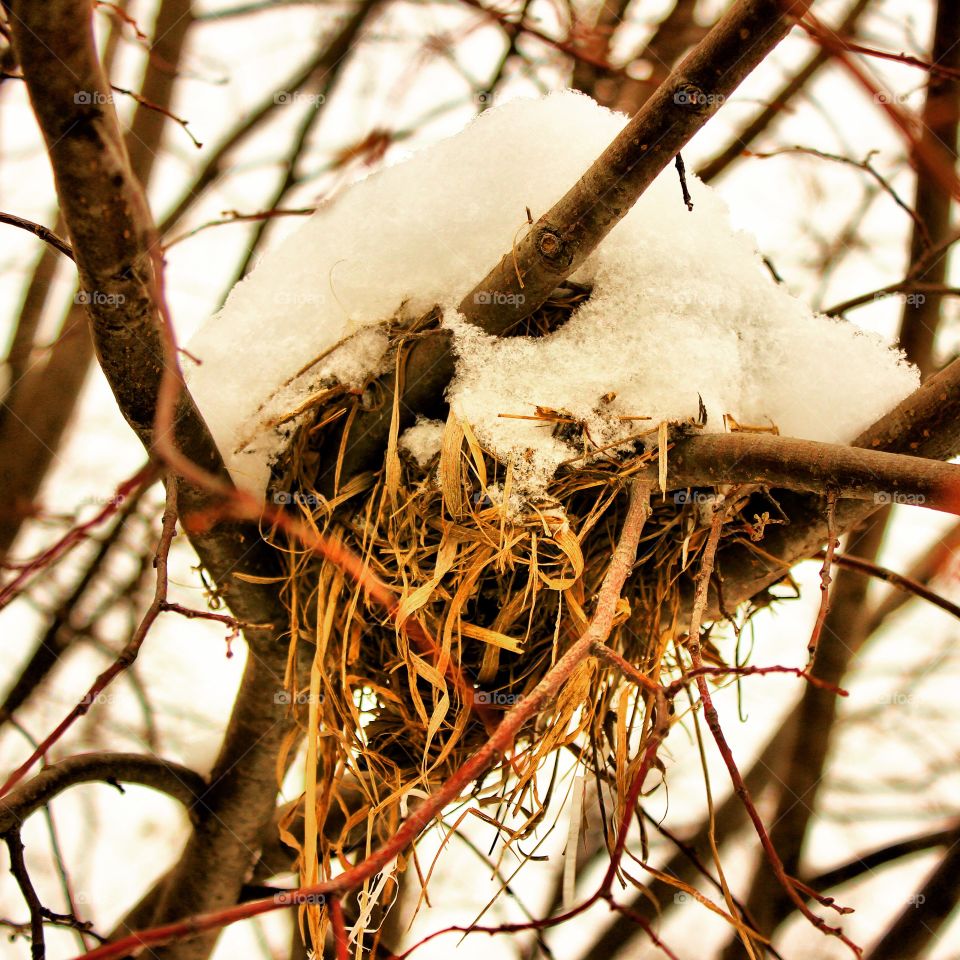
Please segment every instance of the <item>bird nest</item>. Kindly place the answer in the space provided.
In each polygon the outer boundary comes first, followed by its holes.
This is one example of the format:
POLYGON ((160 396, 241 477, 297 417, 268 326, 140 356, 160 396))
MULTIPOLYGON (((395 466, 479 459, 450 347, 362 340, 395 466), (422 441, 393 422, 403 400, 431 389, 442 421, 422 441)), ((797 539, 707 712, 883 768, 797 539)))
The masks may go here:
MULTIPOLYGON (((311 411, 275 471, 288 494, 289 509, 363 560, 363 576, 346 577, 339 562, 279 541, 288 570, 287 599, 293 648, 312 654, 313 669, 289 672, 290 700, 308 734, 307 806, 316 808, 314 868, 304 864, 306 876, 357 845, 367 848, 393 835, 408 805, 438 787, 487 739, 504 712, 530 692, 585 629, 623 526, 631 480, 657 474, 658 444, 638 439, 629 453, 584 458, 560 470, 541 499, 510 505, 511 469, 482 447, 468 424, 448 417, 440 453, 423 466, 398 448, 395 430, 380 467, 343 479, 335 491, 317 489, 317 450, 347 450, 362 397, 338 392, 311 411), (323 828, 334 821, 345 824, 337 837, 323 828)), ((590 658, 580 665, 551 706, 524 725, 509 757, 500 757, 470 791, 519 817, 506 833, 512 839, 524 838, 545 816, 557 780, 537 776, 563 750, 601 785, 606 796, 623 803, 628 765, 650 733, 654 703, 605 663, 590 658)), ((685 634, 678 613, 709 531, 700 496, 654 496, 640 543, 637 564, 621 595, 608 645, 655 682, 676 672, 685 634)), ((526 332, 549 332, 587 295, 573 288, 528 320, 526 332)), ((590 447, 575 423, 558 416, 557 428, 590 447)), ((608 825, 620 813, 615 802, 603 809, 608 825)), ((700 639, 706 659, 717 657, 706 635, 700 639)), ((724 536, 736 535, 739 522, 735 511, 724 536)), ((653 440, 665 433, 651 425, 653 440)))

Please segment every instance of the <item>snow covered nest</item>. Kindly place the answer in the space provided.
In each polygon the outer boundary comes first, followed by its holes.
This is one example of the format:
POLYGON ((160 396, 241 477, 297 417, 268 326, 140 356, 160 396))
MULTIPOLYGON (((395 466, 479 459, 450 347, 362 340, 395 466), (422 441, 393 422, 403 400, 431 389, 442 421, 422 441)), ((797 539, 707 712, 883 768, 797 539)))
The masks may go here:
MULTIPOLYGON (((465 131, 347 189, 267 256, 188 346, 204 363, 189 372, 188 382, 238 485, 294 508, 343 541, 398 599, 392 616, 367 601, 332 562, 286 551, 291 637, 315 639, 321 699, 310 720, 322 729, 323 765, 333 779, 325 803, 336 804, 343 770, 356 771, 370 804, 353 815, 381 839, 391 833, 410 795, 441 783, 487 736, 491 717, 533 689, 566 646, 582 633, 624 520, 627 480, 655 460, 658 426, 666 420, 688 430, 724 430, 724 415, 800 437, 846 442, 915 388, 918 375, 878 339, 812 312, 771 280, 747 236, 732 231, 723 203, 709 187, 691 182, 695 209, 688 213, 672 170, 660 177, 571 280, 528 321, 529 336, 490 337, 464 321, 455 307, 525 230, 573 184, 625 122, 580 95, 565 93, 488 110, 465 131), (446 421, 422 419, 397 426, 381 462, 354 474, 339 470, 361 413, 394 402, 378 378, 396 364, 396 346, 413 325, 451 330, 457 357, 446 421), (330 490, 316 479, 336 469, 339 478, 330 490)), ((680 670, 680 600, 706 539, 697 497, 657 498, 609 645, 646 674, 664 678, 680 670)), ((531 827, 551 798, 527 788, 555 751, 576 742, 583 764, 636 751, 645 712, 620 709, 621 678, 591 659, 572 677, 558 700, 520 732, 529 749, 486 778, 502 799, 532 804, 531 827), (628 717, 612 734, 605 717, 628 717)), ((747 538, 754 530, 745 518, 780 508, 761 494, 735 503, 724 536, 747 538)), ((309 678, 291 677, 291 703, 297 708, 309 678)), ((319 859, 337 854, 337 844, 320 837, 319 859)))
MULTIPOLYGON (((346 189, 263 259, 187 346, 203 363, 187 371, 189 385, 238 485, 263 496, 272 466, 304 418, 289 418, 307 399, 334 382, 358 389, 390 363, 383 321, 410 319, 439 304, 458 347, 457 376, 447 392, 450 405, 486 449, 515 467, 515 490, 528 496, 543 492, 559 465, 584 451, 554 434, 553 424, 521 419, 541 408, 563 412, 585 423, 598 447, 625 436, 623 417, 674 421, 698 415, 698 394, 707 408, 706 430, 723 431, 725 413, 742 423, 775 425, 783 435, 846 443, 918 385, 918 374, 878 339, 845 322, 816 315, 770 278, 747 235, 732 231, 724 203, 713 190, 695 180, 690 184, 696 208, 686 211, 672 169, 659 178, 571 280, 593 288, 590 296, 557 332, 540 338, 491 338, 461 320, 454 308, 527 228, 527 209, 538 219, 578 179, 626 121, 577 93, 564 92, 538 100, 519 100, 485 112, 461 133, 346 189)), ((419 425, 400 444, 423 463, 439 450, 439 427, 419 425)))

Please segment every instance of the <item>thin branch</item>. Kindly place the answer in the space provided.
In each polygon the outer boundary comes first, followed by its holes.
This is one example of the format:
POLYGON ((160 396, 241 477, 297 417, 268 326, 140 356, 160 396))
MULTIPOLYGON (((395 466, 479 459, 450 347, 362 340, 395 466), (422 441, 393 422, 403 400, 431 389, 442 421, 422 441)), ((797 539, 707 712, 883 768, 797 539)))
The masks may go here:
POLYGON ((928 851, 936 847, 955 845, 960 837, 960 832, 956 827, 923 835, 887 845, 855 857, 846 863, 805 879, 807 885, 814 888, 827 890, 848 883, 887 865, 914 854, 928 851))
POLYGON ((34 888, 25 864, 24 855, 24 847, 18 831, 12 830, 3 835, 9 852, 11 873, 14 877, 28 907, 30 915, 31 941, 31 960, 45 960, 45 948, 43 924, 44 909, 34 888))
MULTIPOLYGON (((852 446, 946 461, 960 453, 960 361, 955 361, 942 371, 931 377, 916 391, 857 438, 852 446)), ((767 527, 761 553, 749 545, 735 543, 721 547, 725 600, 731 609, 744 600, 762 594, 765 589, 783 578, 794 564, 819 553, 827 539, 823 498, 785 494, 783 500, 791 520, 790 525, 767 527)), ((837 505, 837 531, 842 533, 861 523, 874 512, 893 502, 892 496, 873 503, 842 499, 837 505)), ((711 601, 708 616, 723 616, 716 604, 711 601)))
POLYGON ((147 488, 142 484, 127 497, 112 526, 101 539, 96 551, 83 570, 72 589, 56 607, 32 653, 0 704, 0 728, 42 684, 76 634, 69 622, 71 614, 83 600, 103 569, 125 530, 128 522, 135 513, 147 488))
POLYGON ((73 261, 74 257, 71 245, 60 238, 50 229, 27 219, 8 213, 0 212, 0 223, 5 223, 14 226, 32 233, 40 239, 73 261))
POLYGON ((90 782, 129 783, 152 788, 168 795, 192 812, 202 801, 209 785, 201 775, 183 765, 145 754, 97 752, 72 756, 45 767, 31 779, 0 799, 0 835, 19 829, 27 818, 62 792, 76 785, 90 782))
POLYGON ((837 497, 835 492, 831 490, 827 496, 827 516, 828 536, 827 547, 823 555, 823 562, 820 574, 820 580, 821 600, 816 620, 808 645, 808 656, 810 666, 814 662, 819 644, 821 634, 829 611, 830 597, 830 587, 832 583, 832 569, 836 549, 839 544, 836 533, 836 505, 837 497))
POLYGON ((752 153, 751 156, 757 159, 769 159, 794 154, 803 155, 853 167, 867 173, 880 188, 903 211, 911 218, 915 230, 919 232, 924 249, 929 248, 932 242, 925 223, 917 211, 904 201, 887 178, 872 165, 871 160, 876 151, 872 151, 862 160, 809 147, 795 145, 765 152, 752 153))
POLYGON ((168 585, 167 565, 170 548, 176 532, 177 520, 177 483, 172 477, 167 480, 167 501, 162 520, 162 530, 155 557, 156 583, 154 598, 132 636, 113 663, 99 675, 83 697, 49 735, 38 745, 29 758, 20 765, 6 780, 0 790, 0 797, 7 795, 29 770, 66 731, 96 703, 99 696, 106 687, 135 661, 150 629, 162 610, 162 603, 166 600, 168 585))
MULTIPOLYGON (((951 564, 956 552, 960 550, 960 524, 956 524, 944 535, 933 542, 926 551, 917 558, 908 570, 905 576, 910 583, 925 585, 942 572, 951 564)), ((886 597, 881 597, 870 611, 867 617, 871 634, 876 630, 909 599, 909 594, 901 590, 891 590, 886 597)))
MULTIPOLYGON (((327 68, 320 79, 315 91, 314 98, 308 105, 289 146, 282 164, 283 174, 266 205, 266 209, 273 211, 280 207, 298 181, 298 168, 312 132, 322 119, 327 101, 349 59, 348 54, 362 42, 361 32, 379 9, 384 0, 362 0, 327 47, 326 52, 327 68)), ((244 277, 261 245, 270 220, 266 218, 259 218, 244 256, 230 287, 244 277)))
MULTIPOLYGON (((887 582, 905 594, 919 597, 960 619, 960 605, 954 603, 927 587, 916 579, 903 575, 865 559, 855 556, 834 553, 833 560, 834 564, 887 582)), ((879 624, 872 616, 869 620, 872 633, 879 624)))
MULTIPOLYGON (((753 824, 769 865, 781 890, 801 913, 818 929, 827 934, 837 937, 859 957, 861 951, 843 933, 841 928, 831 927, 811 911, 797 889, 796 883, 789 875, 758 813, 723 733, 705 676, 701 673, 695 679, 705 718, 734 785, 734 791, 744 805, 753 824)), ((703 666, 700 639, 701 622, 707 607, 708 589, 714 566, 721 529, 729 508, 725 503, 715 507, 709 536, 702 555, 691 619, 688 645, 694 670, 701 670, 703 666)), ((816 900, 823 905, 834 905, 818 895, 816 900)))

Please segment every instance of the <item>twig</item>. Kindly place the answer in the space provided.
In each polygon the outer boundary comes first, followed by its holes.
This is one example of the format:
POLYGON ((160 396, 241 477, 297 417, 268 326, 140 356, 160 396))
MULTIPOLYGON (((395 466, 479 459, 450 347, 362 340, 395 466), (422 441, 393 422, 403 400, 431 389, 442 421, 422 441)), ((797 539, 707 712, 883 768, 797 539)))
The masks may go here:
POLYGON ((30 915, 31 943, 31 960, 45 960, 45 948, 43 924, 44 909, 34 888, 24 861, 24 847, 18 831, 12 830, 3 835, 9 852, 11 873, 14 877, 28 907, 30 915))
MULTIPOLYGON (((904 592, 921 598, 960 619, 960 606, 927 587, 919 581, 862 558, 850 555, 835 553, 832 560, 836 566, 848 568, 884 581, 904 592)), ((818 557, 825 557, 825 553, 821 553, 818 557)))
POLYGON ((7 779, 0 789, 0 797, 5 796, 23 777, 33 765, 72 726, 75 721, 88 712, 100 693, 119 675, 135 661, 149 630, 161 612, 161 606, 167 595, 168 579, 167 563, 171 544, 176 532, 177 518, 177 482, 175 478, 167 477, 167 499, 162 521, 162 530, 154 561, 157 572, 154 598, 133 635, 111 666, 100 674, 79 702, 33 752, 7 779))
POLYGON ((856 168, 868 174, 893 201, 901 209, 910 217, 916 230, 920 231, 926 248, 931 245, 931 238, 923 221, 916 211, 901 198, 889 180, 873 167, 870 161, 876 151, 872 151, 862 160, 809 147, 797 145, 764 152, 751 153, 748 155, 758 159, 769 159, 791 154, 798 154, 826 160, 856 168))
POLYGON ((98 513, 90 520, 74 527, 58 541, 35 557, 17 565, 21 571, 0 590, 0 611, 18 596, 31 576, 45 570, 64 555, 89 537, 94 529, 111 516, 119 512, 127 497, 145 486, 149 486, 158 476, 157 468, 149 462, 132 477, 118 486, 114 495, 98 513))
POLYGON ((808 670, 812 667, 816 656, 823 627, 826 620, 830 604, 830 588, 832 581, 831 571, 836 548, 839 544, 836 532, 836 505, 837 497, 835 491, 830 491, 827 496, 827 522, 828 534, 827 547, 824 553, 820 577, 821 600, 818 613, 808 645, 808 670))
POLYGON ((330 879, 299 889, 279 904, 275 898, 251 902, 192 917, 127 936, 87 953, 87 960, 105 960, 126 955, 129 950, 142 946, 152 946, 222 927, 233 922, 273 911, 315 895, 333 896, 352 890, 374 875, 418 838, 423 829, 500 755, 511 747, 522 727, 553 700, 576 669, 591 652, 595 643, 605 641, 612 628, 620 593, 633 568, 640 536, 649 511, 649 487, 642 483, 634 483, 620 538, 599 592, 594 616, 585 632, 563 655, 531 692, 508 711, 492 736, 478 749, 426 800, 408 815, 392 838, 358 864, 330 879))
POLYGON ((189 121, 176 115, 170 110, 162 105, 151 102, 135 91, 111 84, 111 89, 115 92, 128 96, 144 108, 157 112, 171 120, 182 128, 197 149, 201 149, 203 145, 191 132, 188 125, 189 121))
POLYGON ((687 184, 685 167, 682 155, 678 153, 675 159, 675 164, 679 179, 683 201, 689 212, 693 210, 694 206, 687 184))
POLYGON ((59 237, 47 227, 16 215, 0 211, 0 222, 8 224, 30 232, 70 259, 74 259, 73 250, 69 243, 59 237))
POLYGON ((339 897, 335 896, 330 899, 329 903, 331 924, 333 929, 334 948, 336 960, 348 960, 348 943, 342 904, 339 897))
MULTIPOLYGON (((859 957, 862 950, 844 935, 841 928, 830 926, 810 910, 805 900, 797 891, 795 883, 786 873, 782 862, 773 845, 737 766, 722 730, 706 679, 701 673, 695 678, 706 721, 730 776, 735 792, 747 810, 767 859, 782 888, 800 912, 818 929, 827 934, 837 937, 859 957)), ((715 505, 709 537, 701 555, 701 561, 692 613, 688 645, 694 670, 701 670, 703 666, 700 642, 700 628, 707 605, 707 594, 713 570, 722 526, 729 508, 727 504, 715 505)), ((821 904, 834 906, 824 898, 815 897, 821 904)), ((833 907, 841 912, 845 909, 833 907)))

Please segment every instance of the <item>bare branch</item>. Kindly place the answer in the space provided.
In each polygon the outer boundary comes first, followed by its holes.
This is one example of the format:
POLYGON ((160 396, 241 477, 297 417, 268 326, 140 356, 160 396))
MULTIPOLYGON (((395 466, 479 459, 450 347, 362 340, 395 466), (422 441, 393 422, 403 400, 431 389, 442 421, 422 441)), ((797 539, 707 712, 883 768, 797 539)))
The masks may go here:
POLYGON ((5 223, 14 226, 32 233, 40 239, 73 261, 73 251, 70 245, 59 237, 50 229, 42 225, 10 213, 0 212, 0 223, 5 223))
MULTIPOLYGON (((734 137, 728 146, 722 149, 697 172, 703 182, 709 182, 717 178, 735 161, 781 116, 788 105, 807 85, 831 59, 831 54, 821 46, 815 53, 770 100, 767 106, 734 137)), ((858 23, 872 0, 855 0, 837 30, 839 34, 849 35, 853 33, 858 23)))
POLYGON ((960 512, 960 467, 916 456, 888 453, 879 450, 787 438, 765 434, 737 433, 733 434, 706 434, 677 442, 668 459, 668 479, 670 488, 748 483, 826 494, 832 490, 839 497, 870 501, 875 506, 896 502, 923 505, 949 512, 960 512))
POLYGON ((808 0, 739 0, 666 80, 578 182, 531 229, 471 291, 460 303, 460 313, 489 333, 501 333, 536 310, 562 281, 577 269, 615 225, 629 211, 650 184, 756 66, 778 45, 809 6, 808 0), (513 296, 490 298, 492 290, 513 296))
POLYGON ((93 782, 128 783, 149 787, 164 793, 181 803, 190 811, 202 803, 208 785, 203 777, 183 765, 145 754, 97 752, 72 756, 46 767, 29 780, 0 800, 0 835, 19 828, 26 819, 56 796, 74 785, 93 782))

